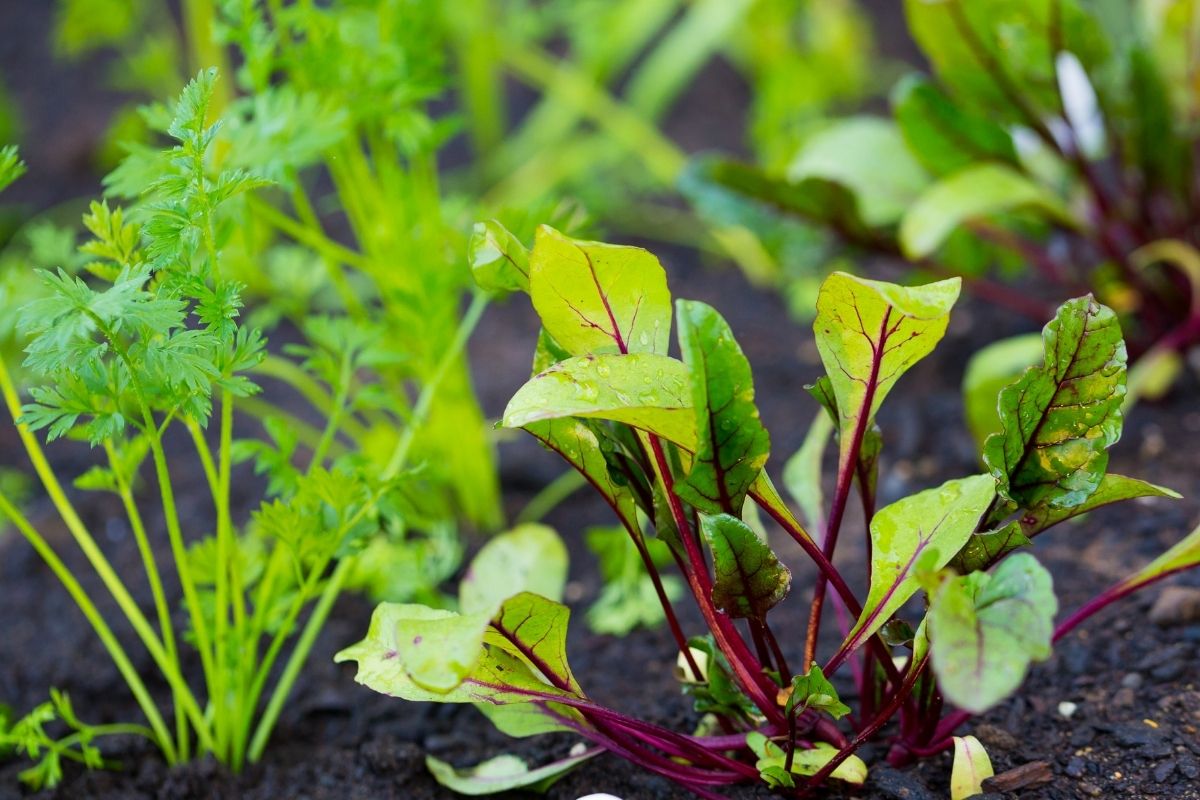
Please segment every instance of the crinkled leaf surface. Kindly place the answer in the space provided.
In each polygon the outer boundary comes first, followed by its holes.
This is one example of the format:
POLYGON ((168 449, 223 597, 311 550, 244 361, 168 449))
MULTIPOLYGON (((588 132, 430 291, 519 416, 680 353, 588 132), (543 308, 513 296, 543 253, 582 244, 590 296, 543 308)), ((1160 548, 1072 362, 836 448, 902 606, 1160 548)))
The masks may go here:
POLYGON ((848 637, 856 646, 874 634, 920 587, 916 567, 922 556, 932 559, 932 570, 944 567, 965 544, 995 496, 995 481, 990 475, 978 475, 949 481, 941 486, 906 497, 878 511, 871 522, 872 560, 871 584, 862 614, 848 637), (924 554, 936 551, 936 558, 924 554))
POLYGON ((496 219, 475 223, 468 247, 468 258, 475 281, 485 291, 503 294, 519 291, 529 292, 529 252, 519 240, 496 219))
POLYGON ((854 194, 861 219, 872 228, 896 223, 929 181, 929 177, 913 157, 895 124, 890 120, 876 117, 860 116, 839 120, 809 138, 789 167, 788 178, 794 182, 812 178, 822 179, 844 186, 854 194))
POLYGON ((543 792, 570 770, 598 754, 601 750, 592 750, 581 755, 569 757, 531 770, 524 760, 514 755, 507 754, 498 756, 469 768, 457 768, 432 756, 426 756, 426 766, 438 783, 461 795, 476 796, 493 794, 526 788, 533 791, 543 792))
POLYGON ((974 533, 969 537, 967 542, 948 565, 961 574, 965 574, 978 570, 986 569, 997 562, 1006 554, 1029 544, 1031 540, 1022 529, 1022 522, 1014 521, 998 529, 974 533))
POLYGON ((761 472, 768 458, 770 441, 754 401, 754 390, 750 366, 726 321, 709 305, 692 301, 678 301, 676 310, 681 351, 690 373, 691 392, 697 431, 695 456, 686 478, 675 485, 682 499, 705 514, 740 514, 746 493, 761 472))
POLYGON ((548 526, 530 523, 492 537, 477 554, 459 585, 459 603, 461 611, 468 614, 478 612, 494 613, 505 600, 521 592, 528 591, 556 601, 561 600, 567 577, 568 563, 567 549, 558 534, 548 526))
POLYGON ((945 580, 932 597, 929 613, 929 634, 932 662, 941 689, 946 698, 964 710, 979 714, 1000 702, 1019 686, 1031 662, 1049 658, 1054 618, 1058 606, 1049 572, 1029 553, 1017 553, 1002 561, 992 574, 980 572, 945 580))
POLYGON ((1015 165, 1018 159, 1011 135, 1004 128, 987 118, 970 114, 958 106, 927 78, 914 74, 901 80, 890 95, 893 115, 907 144, 920 163, 935 174, 945 175, 979 162, 991 162, 1015 165))
POLYGON ((1100 486, 1108 461, 1107 449, 1119 439, 1122 425, 1122 402, 1125 394, 1126 352, 1117 316, 1088 295, 1064 303, 1043 332, 1044 365, 1032 368, 1001 393, 999 403, 1002 431, 989 437, 984 447, 984 460, 1000 484, 1000 494, 1027 509, 1044 504, 1058 509, 1081 505, 1100 486))
POLYGON ((905 211, 900 227, 899 240, 905 255, 910 259, 918 260, 934 253, 961 224, 1015 209, 1034 209, 1060 223, 1075 227, 1077 222, 1061 200, 1047 189, 1006 165, 985 163, 967 167, 935 183, 922 193, 905 211))
POLYGON ((836 271, 823 284, 818 300, 814 330, 819 351, 834 394, 839 419, 841 458, 843 463, 854 457, 852 432, 860 421, 868 428, 884 398, 905 371, 931 351, 945 333, 951 308, 959 295, 961 280, 956 278, 911 288, 859 278, 836 271))
POLYGON ((556 364, 530 379, 511 399, 505 411, 502 424, 506 427, 523 427, 532 422, 565 417, 589 417, 622 422, 693 449, 696 441, 695 422, 687 367, 680 361, 666 356, 647 353, 625 355, 612 354, 576 357, 556 364))
POLYGON ((712 551, 715 576, 712 597, 717 607, 732 617, 763 620, 769 610, 784 598, 790 588, 791 574, 789 569, 780 562, 769 546, 764 542, 741 520, 729 515, 722 514, 714 516, 702 516, 701 530, 712 551))
POLYGON ((545 328, 559 344, 576 356, 605 353, 664 353, 668 350, 672 308, 665 272, 657 258, 644 249, 571 239, 547 226, 540 226, 530 259, 530 291, 533 304, 545 328))

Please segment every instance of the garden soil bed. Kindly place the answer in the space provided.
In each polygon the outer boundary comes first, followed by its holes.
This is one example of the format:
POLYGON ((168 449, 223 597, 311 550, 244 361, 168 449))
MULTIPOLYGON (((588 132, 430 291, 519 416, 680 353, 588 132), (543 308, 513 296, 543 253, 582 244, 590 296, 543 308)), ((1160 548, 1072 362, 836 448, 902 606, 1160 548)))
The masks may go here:
MULTIPOLYGON (((1146 621, 1156 589, 1110 609, 1060 644, 1052 660, 1036 667, 1019 695, 967 728, 987 745, 998 771, 1035 761, 1049 762, 1053 780, 1018 795, 1031 798, 1128 797, 1200 798, 1200 621, 1162 628, 1146 621), (1059 710, 1065 701, 1077 707, 1069 720, 1059 710)), ((48 798, 431 798, 452 796, 430 779, 422 760, 431 753, 457 764, 471 764, 508 749, 536 760, 563 754, 573 745, 569 736, 507 743, 470 707, 411 704, 387 699, 354 684, 352 668, 332 665, 332 654, 363 634, 372 607, 361 598, 347 597, 340 603, 315 649, 263 762, 234 777, 211 761, 169 769, 143 744, 114 740, 106 753, 124 764, 122 772, 69 772, 64 784, 48 798)), ((1187 500, 1110 508, 1041 538, 1036 551, 1055 574, 1061 605, 1068 610, 1178 539, 1198 516, 1200 423, 1195 383, 1187 383, 1164 404, 1138 407, 1114 453, 1111 469, 1175 487, 1187 500)), ((22 710, 41 700, 50 685, 69 691, 85 720, 135 720, 138 712, 98 643, 53 577, 21 539, 10 534, 0 544, 0 698, 22 710)), ((886 443, 881 490, 885 501, 976 469, 973 445, 962 424, 958 391, 964 359, 989 338, 1020 329, 969 300, 956 311, 946 342, 897 387, 882 418, 886 443)), ((748 288, 738 276, 687 266, 679 253, 666 256, 676 292, 721 304, 754 365, 762 413, 775 436, 774 469, 797 444, 816 407, 801 389, 817 373, 810 332, 788 322, 777 298, 748 288)), ((641 631, 623 639, 588 634, 580 616, 572 627, 571 662, 582 684, 594 698, 653 720, 687 729, 695 720, 672 678, 673 646, 665 631, 641 631)), ((490 311, 473 352, 486 409, 495 415, 520 380, 535 329, 527 303, 516 300, 490 311)), ((600 790, 628 799, 689 797, 688 793, 612 757, 601 756, 555 785, 548 797, 566 800, 600 790)), ((569 592, 580 609, 593 597, 598 585, 594 565, 580 544, 585 527, 609 522, 605 507, 583 492, 555 512, 550 520, 570 543, 574 560, 569 592)), ((943 755, 906 771, 875 768, 864 788, 830 795, 867 798, 946 798, 950 759, 943 755)), ((554 458, 529 442, 518 440, 502 445, 506 495, 513 511, 560 470, 554 458)), ((796 572, 793 595, 772 617, 793 659, 798 658, 811 573, 788 542, 776 543, 796 572)), ((98 498, 85 502, 87 519, 126 575, 140 568, 117 504, 98 498)), ((186 512, 201 524, 210 514, 199 482, 184 500, 186 512)), ((16 785, 17 762, 0 766, 0 799, 21 797, 16 785)), ((68 542, 46 504, 33 509, 59 543, 68 542)), ((66 469, 82 466, 87 451, 55 447, 66 469)), ((862 538, 848 534, 843 555, 851 576, 862 538)), ((2 461, 13 464, 16 441, 8 429, 0 437, 2 461)), ((698 632, 698 616, 689 613, 684 624, 698 632)), ((768 796, 747 788, 731 797, 768 796)), ((858 519, 848 518, 846 531, 859 531, 858 519)), ((1195 575, 1175 581, 1198 585, 1195 575)))
MULTIPOLYGON (((1043 760, 1051 770, 1051 782, 1019 792, 1024 798, 1200 798, 1200 619, 1162 628, 1146 620, 1159 589, 1153 589, 1096 617, 1059 645, 1052 659, 1036 667, 1017 696, 966 728, 986 744, 998 771, 1043 760), (1074 716, 1064 717, 1062 703, 1074 704, 1074 716)), ((167 799, 235 798, 340 800, 449 798, 424 769, 426 753, 460 764, 473 764, 507 749, 535 761, 563 755, 574 743, 568 736, 507 742, 471 707, 403 704, 355 685, 352 667, 333 665, 332 654, 364 634, 372 606, 362 598, 346 597, 336 606, 262 762, 235 777, 211 761, 168 769, 153 750, 135 741, 113 740, 105 755, 123 763, 122 771, 86 773, 70 767, 64 784, 46 798, 167 799)), ((1200 518, 1200 391, 1193 378, 1162 404, 1138 407, 1114 453, 1110 469, 1173 487, 1186 498, 1103 510, 1038 539, 1036 553, 1053 571, 1062 608, 1072 608, 1182 537, 1200 518)), ((96 722, 137 720, 137 709, 106 654, 63 589, 22 539, 10 533, 0 536, 0 700, 22 711, 45 699, 51 685, 69 692, 81 717, 96 722)), ((886 443, 880 502, 978 470, 975 447, 964 429, 958 387, 968 354, 995 338, 1031 328, 967 300, 956 311, 945 343, 898 385, 882 415, 886 443)), ((10 88, 29 112, 26 157, 42 181, 15 185, 15 196, 37 209, 90 190, 96 184, 85 163, 116 97, 95 90, 97 64, 69 70, 47 65, 45 15, 30 6, 9 21, 22 29, 4 34, 2 62, 10 88)), ((689 252, 667 251, 664 255, 676 294, 713 302, 725 313, 754 365, 760 407, 774 438, 773 473, 795 448, 817 408, 801 388, 818 374, 811 331, 789 322, 778 297, 749 288, 737 274, 704 269, 689 252)), ((672 677, 674 647, 665 631, 639 631, 623 639, 589 634, 579 614, 571 631, 571 663, 585 690, 601 702, 683 730, 696 721, 672 677)), ((537 326, 524 300, 491 309, 471 348, 485 409, 495 416, 525 375, 537 326)), ((630 800, 690 797, 687 793, 611 756, 600 756, 555 785, 547 796, 559 800, 602 791, 630 800)), ((744 87, 729 93, 730 75, 719 71, 696 83, 710 92, 673 119, 673 135, 695 147, 736 146, 727 130, 745 108, 744 87), (723 107, 713 126, 712 97, 723 107)), ((585 528, 612 522, 604 505, 581 492, 550 517, 573 551, 571 600, 581 610, 598 591, 596 568, 581 543, 585 528)), ((829 796, 905 800, 948 797, 949 757, 943 755, 904 771, 875 766, 864 788, 829 791, 829 796)), ((554 458, 529 441, 517 439, 501 444, 505 498, 513 512, 562 470, 554 458)), ((82 502, 85 518, 123 575, 139 575, 141 567, 118 502, 94 495, 82 502)), ((798 660, 812 575, 795 547, 780 540, 779 551, 795 569, 793 596, 771 617, 791 658, 798 660)), ((192 530, 205 530, 212 515, 201 480, 184 489, 180 507, 192 530)), ((62 551, 74 551, 47 502, 36 501, 32 515, 62 551)), ((848 517, 842 559, 852 580, 863 546, 858 519, 848 517)), ((56 444, 50 451, 67 475, 81 472, 90 457, 85 447, 56 444)), ((16 786, 20 762, 0 763, 0 800, 27 796, 16 786)), ((0 465, 23 465, 12 427, 0 424, 0 465)), ((106 596, 79 556, 68 559, 95 598, 106 596)), ((248 514, 260 487, 241 479, 240 513, 248 514)), ((767 797, 765 790, 738 789, 731 798, 767 797)), ((698 614, 683 614, 688 631, 700 632, 698 614)), ((134 656, 140 672, 153 673, 148 657, 134 656)), ((1199 586, 1200 574, 1174 579, 1174 583, 1199 586)), ((878 748, 865 750, 868 762, 881 760, 878 748)), ((101 601, 101 609, 117 620, 115 606, 101 601)), ((144 606, 149 595, 132 577, 144 606)), ((890 49, 909 56, 903 41, 890 49)))

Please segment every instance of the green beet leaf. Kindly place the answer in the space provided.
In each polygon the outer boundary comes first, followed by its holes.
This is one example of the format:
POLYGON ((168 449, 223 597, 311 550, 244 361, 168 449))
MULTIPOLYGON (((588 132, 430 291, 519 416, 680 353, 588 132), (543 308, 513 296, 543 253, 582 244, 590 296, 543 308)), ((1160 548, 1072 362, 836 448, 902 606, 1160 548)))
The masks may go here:
POLYGON ((366 639, 336 654, 335 662, 355 661, 358 666, 356 681, 380 693, 413 701, 457 703, 541 703, 576 694, 570 687, 575 682, 557 654, 565 652, 566 622, 570 614, 563 605, 524 592, 506 601, 497 617, 504 626, 478 622, 483 615, 464 616, 423 606, 383 603, 375 610, 366 639), (537 657, 545 668, 531 668, 527 652, 537 657), (518 622, 526 616, 531 620, 523 626, 518 622))
POLYGON ((426 766, 438 783, 459 794, 470 796, 488 795, 522 788, 542 793, 568 772, 603 751, 591 750, 580 755, 568 757, 537 768, 532 769, 519 757, 507 754, 498 756, 469 768, 457 768, 432 756, 426 756, 426 766))
POLYGON ((808 139, 788 170, 788 178, 794 182, 812 178, 821 179, 846 187, 857 199, 858 211, 867 226, 880 227, 896 223, 929 182, 929 177, 913 157, 895 124, 883 118, 861 116, 837 121, 808 139))
POLYGON ((533 304, 546 330, 564 349, 577 356, 605 353, 666 353, 669 345, 672 308, 665 272, 657 258, 644 249, 571 239, 547 226, 540 226, 530 258, 530 292, 533 304))
POLYGON ((936 570, 944 567, 966 543, 995 496, 995 480, 989 475, 978 475, 949 481, 941 486, 906 497, 878 511, 871 522, 871 584, 862 614, 846 640, 856 647, 871 636, 920 589, 918 563, 936 570), (923 558, 932 561, 928 566, 923 558))
POLYGON ((693 449, 696 441, 695 422, 687 367, 681 362, 666 356, 649 353, 639 353, 626 356, 609 354, 577 357, 558 363, 532 378, 513 396, 504 412, 502 423, 505 427, 518 428, 538 421, 568 417, 588 417, 622 422, 693 449))
POLYGON ((975 353, 968 362, 962 386, 967 425, 981 448, 988 436, 1001 430, 1000 416, 997 407, 997 398, 1001 390, 1020 376, 1027 368, 1040 362, 1043 357, 1042 338, 1037 332, 1008 338, 989 344, 975 353))
POLYGON ((529 252, 519 240, 499 222, 494 220, 475 223, 468 247, 468 258, 475 281, 485 291, 501 295, 519 291, 529 292, 529 252))
POLYGON ((807 675, 794 675, 786 704, 786 714, 800 713, 809 708, 827 713, 835 719, 839 719, 850 712, 850 708, 840 701, 837 691, 825 676, 820 666, 813 662, 807 675))
POLYGON ((790 588, 791 576, 790 570, 780 562, 769 546, 764 542, 740 519, 723 514, 701 517, 701 530, 712 551, 715 577, 712 598, 717 607, 732 617, 763 620, 768 612, 786 596, 790 588))
POLYGON ((582 693, 567 663, 566 642, 570 611, 565 605, 526 591, 505 601, 484 638, 487 642, 518 657, 555 687, 578 694, 582 693))
POLYGON ((1101 481, 1099 487, 1080 505, 1067 508, 1059 508, 1043 505, 1029 511, 1021 518, 1020 523, 1025 535, 1031 537, 1061 522, 1107 505, 1125 500, 1139 498, 1161 497, 1178 499, 1182 496, 1171 489, 1133 478, 1116 474, 1106 474, 1101 481))
POLYGON ((991 574, 980 572, 945 580, 933 595, 929 615, 929 633, 932 663, 942 691, 946 698, 964 710, 979 714, 996 705, 1019 686, 1031 662, 1046 659, 1050 656, 1054 617, 1058 606, 1049 572, 1030 554, 1018 553, 1004 560, 991 574))
POLYGON ((969 537, 967 542, 948 565, 961 574, 988 569, 1005 555, 1030 543, 1030 538, 1022 529, 1021 522, 1013 521, 997 530, 978 532, 969 537))
POLYGON ((727 323, 715 309, 703 303, 680 300, 677 305, 680 347, 689 370, 697 433, 695 457, 685 479, 676 484, 676 491, 683 500, 706 514, 740 514, 746 493, 762 471, 769 455, 770 441, 754 401, 754 391, 750 366, 727 323))
POLYGON ((509 598, 521 592, 528 591, 556 601, 561 599, 567 577, 568 555, 562 540, 552 528, 539 524, 525 524, 491 538, 475 557, 459 585, 459 605, 462 612, 468 614, 480 612, 494 613, 509 598))
POLYGON ((1042 504, 1059 509, 1081 505, 1099 487, 1107 465, 1107 449, 1120 438, 1126 371, 1126 351, 1116 314, 1087 295, 1064 303, 1043 332, 1044 365, 1028 369, 1022 377, 1001 392, 999 402, 1002 431, 989 437, 984 447, 984 460, 1000 484, 1000 494, 1023 508, 1034 508, 1042 504))
MULTIPOLYGON (((786 770, 786 752, 777 744, 762 734, 755 731, 747 734, 747 744, 757 757, 756 767, 765 783, 773 787, 793 788, 796 784, 791 775, 810 776, 815 774, 838 754, 838 749, 824 742, 819 742, 809 749, 797 748, 793 758, 790 773, 786 770)), ((857 785, 864 783, 868 772, 866 764, 858 756, 850 756, 833 771, 830 777, 857 785)))
POLYGON ((412 699, 428 699, 449 693, 458 688, 479 666, 484 653, 483 638, 488 627, 490 614, 478 613, 465 615, 415 604, 382 603, 373 615, 367 639, 337 654, 337 661, 356 660, 359 664, 358 681, 378 690, 412 699), (385 687, 392 686, 394 681, 413 685, 408 693, 420 695, 414 698, 385 687))
POLYGON ((899 239, 906 258, 918 260, 934 253, 961 224, 1014 209, 1034 209, 1057 222, 1070 226, 1078 226, 1077 222, 1059 198, 1049 191, 1012 168, 1004 165, 984 163, 965 168, 933 184, 908 207, 901 221, 899 239))
POLYGON ((1017 155, 1010 134, 1002 127, 986 118, 970 114, 959 107, 928 79, 914 74, 900 81, 893 90, 891 100, 894 117, 909 148, 921 164, 935 174, 945 175, 979 162, 990 162, 1017 165, 1017 155))
POLYGON ((618 484, 614 479, 602 447, 602 440, 608 436, 603 428, 586 420, 569 417, 527 423, 523 428, 538 439, 544 447, 557 453, 589 481, 611 506, 627 529, 632 532, 640 530, 635 498, 627 485, 618 484))
POLYGON ((959 295, 961 280, 956 278, 911 288, 859 278, 836 271, 823 284, 818 300, 814 329, 818 347, 836 403, 840 434, 840 463, 845 464, 858 455, 852 451, 855 429, 860 425, 868 431, 880 405, 901 375, 917 361, 932 351, 945 332, 951 308, 959 295))
POLYGON ((821 481, 822 460, 829 438, 833 431, 833 419, 823 410, 819 410, 812 423, 801 446, 786 463, 783 474, 784 485, 798 505, 806 523, 815 530, 823 527, 823 493, 821 481))

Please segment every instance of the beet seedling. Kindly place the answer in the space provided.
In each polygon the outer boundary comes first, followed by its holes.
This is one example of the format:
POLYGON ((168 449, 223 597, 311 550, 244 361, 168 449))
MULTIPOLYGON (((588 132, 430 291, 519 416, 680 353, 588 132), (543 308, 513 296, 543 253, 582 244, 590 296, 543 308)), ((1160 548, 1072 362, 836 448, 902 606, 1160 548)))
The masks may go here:
POLYGON ((478 273, 486 289, 527 291, 543 324, 531 377, 509 402, 502 424, 525 429, 578 470, 609 503, 654 577, 660 572, 644 545, 651 535, 666 543, 708 627, 706 637, 687 639, 669 597, 659 594, 679 651, 682 679, 702 718, 696 730, 677 732, 601 705, 588 696, 567 663, 567 607, 511 583, 497 593, 498 608, 453 614, 417 606, 380 606, 366 639, 338 656, 357 663, 360 683, 403 699, 474 704, 509 735, 568 731, 710 798, 722 786, 759 781, 799 796, 831 778, 861 783, 869 767, 855 755, 862 743, 885 735, 894 764, 950 748, 957 727, 1015 690, 1030 662, 1046 658, 1054 639, 1119 596, 1200 562, 1200 531, 1054 628, 1056 605, 1049 574, 1023 546, 1052 525, 1106 503, 1133 497, 1176 495, 1169 490, 1106 472, 1107 451, 1120 434, 1126 351, 1114 313, 1087 296, 1067 302, 1046 327, 1044 360, 999 394, 1001 429, 983 450, 988 472, 948 481, 875 510, 875 486, 882 441, 875 414, 906 371, 941 340, 960 287, 957 278, 911 288, 834 273, 822 286, 814 329, 827 374, 812 390, 834 422, 839 452, 836 487, 817 540, 796 520, 764 470, 771 442, 755 407, 750 368, 729 327, 714 308, 689 300, 672 303, 663 269, 650 253, 637 248, 574 240, 543 226, 531 252, 492 223, 479 226, 478 273), (779 630, 770 615, 794 590, 791 571, 742 518, 753 503, 798 544, 818 567, 807 631, 779 630), (863 599, 832 563, 845 511, 855 486, 867 514, 871 546, 869 591, 863 599), (818 652, 827 593, 856 620, 833 653, 818 652), (833 682, 855 662, 860 680, 856 710, 841 700, 833 682), (909 599, 925 596, 925 616, 911 616, 909 599), (673 320, 683 359, 668 355, 673 320), (784 651, 790 642, 805 642, 802 658, 784 651))

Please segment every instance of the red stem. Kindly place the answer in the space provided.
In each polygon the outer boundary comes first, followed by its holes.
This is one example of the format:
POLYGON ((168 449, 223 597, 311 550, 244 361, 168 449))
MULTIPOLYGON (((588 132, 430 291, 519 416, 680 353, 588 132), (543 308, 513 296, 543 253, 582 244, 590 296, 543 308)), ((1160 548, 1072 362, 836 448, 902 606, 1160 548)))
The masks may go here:
POLYGON ((767 694, 763 684, 766 679, 762 667, 739 634, 729 618, 717 611, 711 597, 712 583, 704 557, 692 533, 680 500, 674 491, 673 477, 658 437, 651 435, 649 441, 662 480, 666 498, 686 552, 689 568, 684 572, 701 611, 718 647, 727 657, 739 685, 755 705, 772 723, 782 726, 785 720, 773 697, 767 694))

